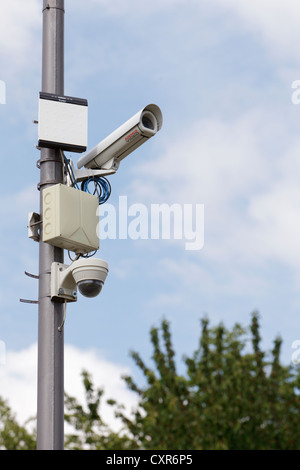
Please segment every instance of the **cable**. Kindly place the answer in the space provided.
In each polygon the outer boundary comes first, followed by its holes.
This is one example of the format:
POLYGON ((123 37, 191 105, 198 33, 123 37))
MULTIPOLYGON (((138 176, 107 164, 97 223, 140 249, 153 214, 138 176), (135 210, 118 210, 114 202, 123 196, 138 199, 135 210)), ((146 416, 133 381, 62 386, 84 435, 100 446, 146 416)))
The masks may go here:
POLYGON ((75 258, 72 258, 71 253, 72 252, 68 251, 68 255, 70 260, 73 262, 78 260, 82 255, 80 254, 76 254, 75 258))
POLYGON ((96 254, 98 250, 93 251, 95 252, 85 253, 87 254, 83 254, 80 256, 87 259, 92 257, 96 254))
POLYGON ((69 161, 61 150, 61 154, 64 162, 64 165, 69 175, 73 185, 76 189, 81 190, 90 194, 97 195, 99 200, 99 205, 104 204, 109 198, 111 194, 111 186, 108 180, 104 176, 102 177, 97 176, 88 178, 83 181, 80 188, 76 180, 73 169, 69 161), (89 189, 89 185, 93 182, 94 184, 94 190, 92 193, 89 189))
POLYGON ((58 331, 61 332, 63 331, 61 330, 63 330, 66 319, 67 302, 68 301, 65 301, 64 304, 64 315, 62 324, 58 327, 58 331))
POLYGON ((104 177, 99 177, 95 176, 97 177, 92 177, 82 182, 81 186, 81 190, 90 194, 97 195, 99 200, 99 205, 104 204, 109 198, 111 194, 111 186, 108 180, 104 177), (94 184, 94 190, 93 194, 89 189, 89 185, 93 182, 94 184))
POLYGON ((76 261, 82 257, 87 259, 94 256, 97 252, 99 250, 95 250, 95 251, 83 254, 76 254, 75 258, 72 257, 70 251, 68 251, 68 255, 71 262, 75 262, 76 261))
POLYGON ((71 166, 69 161, 66 157, 62 151, 62 155, 64 160, 64 165, 68 173, 73 184, 76 189, 80 190, 80 189, 77 183, 73 170, 72 166, 71 166))

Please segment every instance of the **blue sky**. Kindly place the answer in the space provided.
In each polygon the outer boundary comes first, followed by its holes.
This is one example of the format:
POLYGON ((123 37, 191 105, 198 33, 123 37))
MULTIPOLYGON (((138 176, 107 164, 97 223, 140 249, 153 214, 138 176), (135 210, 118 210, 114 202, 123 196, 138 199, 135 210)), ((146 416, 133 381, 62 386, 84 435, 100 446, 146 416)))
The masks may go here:
MULTIPOLYGON (((187 0, 152 0, 150 6, 136 0, 109 1, 103 0, 66 0, 65 94, 89 99, 89 149, 148 103, 156 103, 162 108, 164 119, 163 129, 156 136, 123 161, 117 174, 110 177, 112 195, 109 202, 117 207, 120 196, 127 196, 129 204, 142 204, 148 207, 155 203, 205 205, 205 245, 201 251, 186 251, 183 240, 103 240, 98 255, 109 263, 110 272, 100 297, 92 300, 82 298, 68 308, 65 335, 66 344, 75 357, 86 357, 86 368, 97 374, 98 368, 130 369, 134 376, 137 372, 128 354, 130 349, 137 350, 148 361, 151 355, 149 329, 166 317, 170 322, 179 365, 183 354, 189 354, 198 346, 200 318, 207 314, 212 324, 222 322, 230 328, 236 321, 248 326, 252 310, 260 311, 264 349, 271 349, 275 336, 280 335, 284 340, 282 358, 286 364, 292 360, 292 343, 300 338, 300 303, 299 294, 300 272, 300 189, 299 185, 300 165, 300 106, 292 103, 292 83, 300 78, 299 39, 300 8, 295 1, 187 0)), ((27 238, 27 213, 39 210, 39 195, 36 189, 40 174, 35 165, 40 153, 33 147, 37 142, 37 127, 31 122, 38 117, 38 96, 41 80, 42 0, 8 0, 3 2, 0 23, 0 79, 6 83, 6 105, 0 105, 2 173, 0 192, 1 231, 0 340, 6 343, 8 363, 0 369, 3 384, 0 395, 14 398, 15 407, 20 405, 13 380, 18 375, 28 389, 35 384, 23 375, 28 364, 22 360, 37 341, 37 307, 19 304, 19 298, 37 299, 37 283, 23 275, 24 271, 38 273, 38 245, 27 238), (18 357, 19 370, 10 369, 9 357, 18 357)), ((30 362, 33 378, 35 373, 34 354, 30 362)), ((97 378, 105 388, 106 375, 97 378)), ((77 362, 77 370, 74 364, 74 381, 81 363, 77 362)))

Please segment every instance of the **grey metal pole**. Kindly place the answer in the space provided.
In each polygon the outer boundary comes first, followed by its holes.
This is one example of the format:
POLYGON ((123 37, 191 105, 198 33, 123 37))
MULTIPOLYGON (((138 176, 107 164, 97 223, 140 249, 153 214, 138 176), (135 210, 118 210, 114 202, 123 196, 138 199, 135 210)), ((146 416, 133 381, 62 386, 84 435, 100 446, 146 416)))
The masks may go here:
MULTIPOLYGON (((38 395, 37 418, 37 450, 63 450, 64 446, 64 333, 58 330, 63 321, 63 304, 51 301, 50 292, 50 275, 52 262, 63 262, 64 258, 63 249, 55 248, 41 240, 39 246, 39 316, 38 339, 38 395)), ((60 95, 64 95, 64 0, 43 0, 43 50, 42 73, 42 91, 60 95)), ((40 163, 40 213, 42 217, 42 194, 44 189, 54 184, 63 183, 63 170, 62 159, 59 151, 51 149, 42 149, 40 163)))

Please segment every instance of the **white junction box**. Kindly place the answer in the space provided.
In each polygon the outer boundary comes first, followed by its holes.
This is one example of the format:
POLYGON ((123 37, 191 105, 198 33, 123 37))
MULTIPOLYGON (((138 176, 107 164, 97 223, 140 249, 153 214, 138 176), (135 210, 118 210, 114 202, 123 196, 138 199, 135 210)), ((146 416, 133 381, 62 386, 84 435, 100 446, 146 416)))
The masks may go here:
POLYGON ((39 147, 54 148, 61 148, 62 150, 80 153, 85 152, 87 148, 88 132, 88 104, 87 100, 78 98, 63 96, 41 92, 39 98, 38 143, 39 147))
POLYGON ((42 216, 43 222, 42 233, 43 241, 57 247, 66 249, 81 254, 88 253, 99 249, 99 238, 97 233, 99 220, 98 212, 99 202, 98 197, 62 184, 58 184, 43 190, 43 211, 42 216))

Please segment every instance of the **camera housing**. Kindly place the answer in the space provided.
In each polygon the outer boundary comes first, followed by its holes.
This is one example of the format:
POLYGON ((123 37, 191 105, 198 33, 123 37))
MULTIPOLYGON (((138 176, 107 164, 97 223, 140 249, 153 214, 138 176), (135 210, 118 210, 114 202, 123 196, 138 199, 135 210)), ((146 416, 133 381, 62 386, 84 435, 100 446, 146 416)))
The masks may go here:
POLYGON ((121 161, 132 152, 157 133, 161 129, 163 121, 162 113, 159 107, 154 104, 149 104, 137 113, 131 118, 99 143, 99 144, 79 159, 77 165, 78 169, 83 168, 95 170, 117 170, 121 161))
POLYGON ((82 295, 89 298, 96 297, 101 291, 108 273, 108 264, 104 260, 89 258, 85 259, 80 259, 73 262, 69 265, 53 262, 51 268, 51 299, 61 299, 68 302, 73 302, 77 301, 77 288, 82 295))

